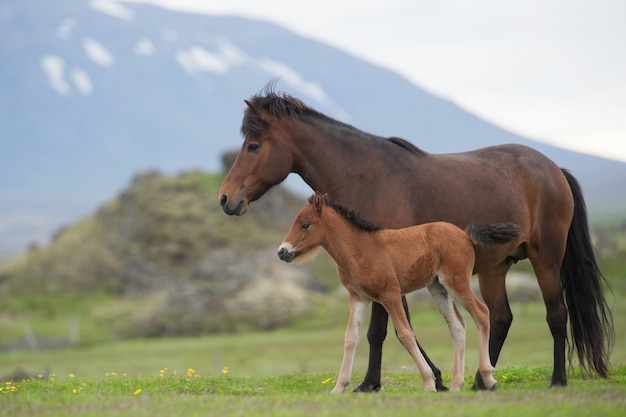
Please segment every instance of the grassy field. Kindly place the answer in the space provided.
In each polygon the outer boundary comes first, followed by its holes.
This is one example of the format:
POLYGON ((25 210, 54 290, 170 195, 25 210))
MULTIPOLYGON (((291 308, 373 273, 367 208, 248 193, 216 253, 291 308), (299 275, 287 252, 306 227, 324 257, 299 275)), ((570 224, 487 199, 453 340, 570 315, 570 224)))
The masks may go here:
MULTIPOLYGON (((603 268, 613 287, 606 295, 613 312, 616 338, 612 353, 610 378, 606 380, 584 376, 576 366, 568 370, 569 386, 561 389, 548 389, 552 367, 552 339, 545 318, 545 308, 542 302, 511 303, 515 318, 495 373, 500 386, 496 392, 474 393, 470 389, 477 364, 477 338, 475 328, 467 315, 466 385, 460 393, 424 394, 422 382, 409 356, 396 339, 391 325, 383 356, 383 389, 378 394, 359 394, 329 395, 341 362, 344 330, 348 312, 346 294, 338 291, 319 301, 314 314, 286 328, 268 332, 247 332, 196 337, 121 340, 112 330, 128 316, 127 311, 152 303, 153 299, 115 299, 96 293, 87 298, 70 294, 55 298, 41 295, 10 299, 0 317, 0 342, 6 343, 32 333, 37 339, 31 345, 0 351, 0 416, 186 416, 377 416, 423 415, 428 417, 447 416, 623 416, 626 409, 626 301, 626 272, 622 257, 604 263, 603 268), (60 334, 66 339, 72 324, 80 328, 80 339, 72 346, 59 349, 45 349, 44 344, 60 334), (18 375, 28 377, 25 381, 4 380, 18 375)), ((453 354, 447 328, 431 302, 411 303, 412 321, 417 335, 431 357, 444 373, 444 382, 449 385, 453 354)), ((353 377, 348 393, 361 382, 367 365, 368 345, 364 337, 357 351, 353 377)))
MULTIPOLYGON (((211 415, 256 416, 395 415, 461 416, 504 415, 621 416, 626 408, 626 313, 623 303, 616 303, 615 316, 617 338, 612 357, 613 366, 610 380, 586 378, 576 369, 570 370, 570 385, 563 389, 548 389, 551 370, 552 341, 545 320, 543 303, 513 304, 516 317, 496 372, 500 390, 488 393, 472 393, 470 389, 477 362, 476 333, 468 321, 468 337, 466 385, 461 393, 427 394, 410 358, 390 331, 384 354, 383 390, 377 394, 347 394, 337 397, 329 395, 341 361, 343 330, 347 314, 344 296, 337 295, 336 304, 329 303, 327 311, 294 329, 192 338, 133 340, 46 351, 10 351, 0 353, 0 375, 8 375, 19 370, 32 375, 29 381, 4 383, 0 397, 2 416, 82 415, 87 416, 201 416, 211 415)), ((431 356, 444 372, 444 381, 449 382, 452 363, 452 350, 445 324, 431 306, 420 306, 411 310, 416 330, 431 356)), ((351 390, 362 380, 367 361, 367 343, 364 339, 358 349, 351 390)))
POLYGON ((37 380, 5 385, 0 396, 0 406, 6 416, 82 415, 87 416, 274 416, 340 416, 371 415, 404 416, 420 414, 432 417, 443 416, 487 416, 491 415, 522 416, 622 416, 626 405, 626 367, 614 368, 610 381, 588 380, 579 376, 571 377, 569 387, 549 390, 543 384, 549 376, 548 367, 507 367, 498 372, 499 390, 495 392, 423 393, 421 384, 411 372, 394 371, 385 374, 383 390, 376 394, 347 394, 332 397, 328 391, 333 382, 332 377, 325 373, 288 374, 268 377, 234 377, 226 373, 215 376, 203 376, 190 369, 177 376, 164 369, 155 377, 133 378, 122 375, 110 375, 100 380, 87 380, 76 378, 37 380))

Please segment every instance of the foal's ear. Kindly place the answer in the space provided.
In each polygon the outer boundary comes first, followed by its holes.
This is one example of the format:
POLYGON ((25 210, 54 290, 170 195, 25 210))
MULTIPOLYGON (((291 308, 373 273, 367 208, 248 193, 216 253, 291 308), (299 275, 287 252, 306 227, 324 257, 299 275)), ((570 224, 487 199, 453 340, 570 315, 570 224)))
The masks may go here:
POLYGON ((324 197, 322 194, 318 193, 316 193, 314 197, 314 205, 318 212, 321 212, 324 205, 324 197))

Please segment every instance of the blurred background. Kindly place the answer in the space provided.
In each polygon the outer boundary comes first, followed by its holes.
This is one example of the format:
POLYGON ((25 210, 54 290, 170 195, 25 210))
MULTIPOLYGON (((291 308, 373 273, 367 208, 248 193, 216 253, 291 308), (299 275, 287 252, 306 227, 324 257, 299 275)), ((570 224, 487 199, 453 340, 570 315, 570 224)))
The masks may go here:
MULTIPOLYGON (((127 372, 159 372, 163 361, 216 373, 228 361, 235 372, 268 373, 324 368, 328 363, 312 358, 327 357, 332 369, 339 363, 348 305, 326 255, 303 268, 281 265, 273 252, 310 190, 296 177, 266 195, 242 218, 225 217, 217 202, 218 188, 241 143, 239 130, 245 99, 259 91, 268 81, 277 80, 276 90, 293 95, 328 115, 380 136, 400 136, 431 153, 456 152, 503 143, 522 143, 540 150, 580 179, 590 212, 594 242, 604 271, 613 287, 616 313, 626 289, 626 49, 620 44, 626 36, 626 5, 617 1, 469 2, 443 1, 287 2, 255 2, 56 0, 53 5, 35 0, 0 0, 0 328, 0 377, 15 372, 74 372, 77 367, 86 375, 100 375, 113 363, 127 372), (280 360, 265 358, 252 365, 244 350, 238 357, 228 357, 242 341, 263 351, 284 345, 280 360), (97 361, 88 355, 110 353, 113 344, 125 353, 97 361), (156 346, 165 352, 148 361, 144 352, 156 346), (66 360, 79 352, 86 355, 83 360, 66 360), (316 347, 310 353, 298 344, 316 347), (328 356, 319 350, 330 345, 328 356)), ((516 313, 525 317, 515 323, 502 360, 529 353, 524 343, 541 336, 545 346, 531 362, 550 364, 551 341, 531 267, 522 261, 508 280, 516 313)), ((437 355, 449 363, 447 332, 428 298, 417 294, 413 303, 437 355)), ((408 354, 388 348, 386 367, 409 365, 408 354)), ((626 341, 618 336, 615 361, 624 363, 626 341)), ((619 314, 615 326, 626 327, 619 314)))

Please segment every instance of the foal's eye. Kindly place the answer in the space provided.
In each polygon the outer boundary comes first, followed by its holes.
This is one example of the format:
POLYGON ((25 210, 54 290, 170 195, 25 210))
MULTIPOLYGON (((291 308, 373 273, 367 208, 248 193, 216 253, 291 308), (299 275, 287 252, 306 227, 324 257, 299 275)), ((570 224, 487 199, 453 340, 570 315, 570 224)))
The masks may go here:
POLYGON ((310 224, 303 224, 301 227, 301 229, 305 231, 308 230, 309 230, 310 226, 310 224))
POLYGON ((260 145, 258 144, 253 143, 249 144, 247 148, 248 152, 254 152, 260 148, 260 145))

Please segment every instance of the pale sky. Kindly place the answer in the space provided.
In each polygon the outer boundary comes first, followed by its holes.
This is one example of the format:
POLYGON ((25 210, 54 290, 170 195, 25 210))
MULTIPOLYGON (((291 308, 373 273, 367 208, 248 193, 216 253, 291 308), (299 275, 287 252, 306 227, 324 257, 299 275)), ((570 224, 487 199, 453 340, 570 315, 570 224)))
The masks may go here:
POLYGON ((328 0, 307 1, 287 0, 258 1, 248 0, 125 0, 131 2, 145 2, 173 9, 219 15, 229 14, 273 22, 304 36, 329 44, 353 55, 399 73, 420 87, 449 100, 493 123, 530 138, 572 149, 626 162, 626 1, 620 0, 328 0))

